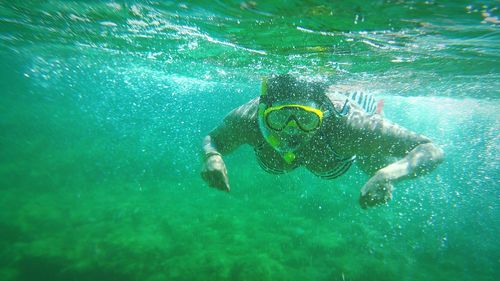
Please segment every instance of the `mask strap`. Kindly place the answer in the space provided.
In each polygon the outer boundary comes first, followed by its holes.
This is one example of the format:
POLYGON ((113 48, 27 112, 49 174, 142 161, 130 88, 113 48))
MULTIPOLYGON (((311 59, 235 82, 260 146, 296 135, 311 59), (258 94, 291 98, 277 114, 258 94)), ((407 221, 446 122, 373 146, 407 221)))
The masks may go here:
MULTIPOLYGON (((340 117, 344 117, 349 113, 350 109, 350 107, 348 103, 348 99, 347 98, 343 106, 341 111, 338 111, 332 104, 333 111, 336 115, 340 117)), ((326 110, 328 111, 325 111, 325 117, 331 116, 330 115, 330 110, 326 110)))
POLYGON ((262 79, 261 86, 261 92, 260 96, 263 97, 265 97, 267 94, 267 88, 268 82, 267 77, 263 77, 262 79))
POLYGON ((349 105, 348 104, 348 99, 346 99, 346 100, 343 107, 342 111, 340 113, 341 116, 346 116, 348 113, 350 109, 349 105))

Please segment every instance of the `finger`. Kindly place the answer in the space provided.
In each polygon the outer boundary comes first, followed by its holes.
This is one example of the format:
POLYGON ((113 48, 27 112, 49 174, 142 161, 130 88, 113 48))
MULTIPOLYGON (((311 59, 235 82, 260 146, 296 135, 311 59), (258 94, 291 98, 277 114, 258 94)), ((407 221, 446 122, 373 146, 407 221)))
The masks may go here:
POLYGON ((388 201, 391 201, 393 197, 392 193, 393 191, 393 185, 391 184, 388 185, 388 190, 387 195, 388 201))
POLYGON ((385 194, 384 198, 384 202, 385 204, 389 203, 392 199, 392 193, 389 192, 385 194))
POLYGON ((361 208, 366 209, 370 206, 369 201, 370 200, 369 196, 368 196, 361 194, 359 198, 359 203, 361 207, 361 208))
POLYGON ((367 194, 363 196, 363 195, 360 196, 359 203, 363 209, 367 209, 368 207, 372 207, 383 202, 383 201, 377 199, 377 197, 374 197, 373 194, 369 193, 367 193, 367 194))
POLYGON ((202 178, 205 182, 209 183, 209 177, 207 172, 204 171, 200 173, 202 178))
POLYGON ((213 172, 204 172, 203 174, 202 172, 202 177, 209 186, 213 188, 217 188, 220 189, 217 185, 217 180, 213 172))
POLYGON ((202 172, 202 177, 208 185, 212 188, 217 188, 219 189, 218 185, 217 187, 217 182, 216 177, 215 177, 213 172, 202 172))
POLYGON ((210 173, 210 186, 214 188, 216 188, 223 191, 226 191, 226 186, 223 177, 222 173, 220 171, 216 172, 210 173))
POLYGON ((227 174, 227 172, 225 171, 223 171, 222 176, 223 176, 223 180, 226 193, 227 192, 231 191, 230 190, 229 181, 227 174))
POLYGON ((359 203, 362 209, 367 209, 368 206, 367 205, 363 196, 360 196, 359 201, 359 203))
POLYGON ((216 180, 218 188, 224 191, 229 192, 230 190, 228 179, 227 175, 223 172, 221 172, 216 174, 216 180))

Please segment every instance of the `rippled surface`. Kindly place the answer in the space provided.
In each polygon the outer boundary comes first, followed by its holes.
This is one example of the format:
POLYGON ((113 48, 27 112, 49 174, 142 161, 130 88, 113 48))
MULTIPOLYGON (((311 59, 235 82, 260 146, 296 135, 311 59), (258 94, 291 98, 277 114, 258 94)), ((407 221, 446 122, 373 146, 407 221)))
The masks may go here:
POLYGON ((498 1, 315 1, 0 1, 0 184, 0 280, 497 280, 499 276, 499 128, 499 36, 498 1), (364 89, 385 99, 385 116, 433 139, 445 150, 447 159, 433 174, 397 185, 393 203, 366 211, 357 207, 358 193, 367 177, 355 168, 336 181, 323 181, 300 169, 279 177, 261 172, 250 148, 244 147, 226 158, 232 185, 231 195, 207 189, 199 177, 199 147, 202 139, 231 109, 258 95, 261 76, 288 71, 348 88, 364 89))
POLYGON ((255 79, 270 72, 291 71, 353 79, 357 82, 382 80, 379 87, 400 94, 493 97, 498 93, 498 26, 497 7, 493 5, 455 1, 442 2, 385 1, 370 4, 348 1, 336 4, 325 2, 308 3, 286 1, 282 3, 232 2, 147 3, 133 2, 126 4, 114 2, 83 3, 62 1, 49 1, 43 4, 28 0, 25 4, 3 4, 2 21, 2 37, 8 47, 18 51, 33 48, 41 52, 48 52, 54 48, 60 48, 62 52, 95 61, 91 56, 116 56, 116 63, 128 64, 128 60, 134 60, 181 76, 202 77, 207 81, 255 79), (393 85, 401 83, 408 85, 419 85, 418 89, 402 85, 393 85), (457 68, 466 70, 457 76, 457 68), (428 87, 431 83, 439 88, 428 87))

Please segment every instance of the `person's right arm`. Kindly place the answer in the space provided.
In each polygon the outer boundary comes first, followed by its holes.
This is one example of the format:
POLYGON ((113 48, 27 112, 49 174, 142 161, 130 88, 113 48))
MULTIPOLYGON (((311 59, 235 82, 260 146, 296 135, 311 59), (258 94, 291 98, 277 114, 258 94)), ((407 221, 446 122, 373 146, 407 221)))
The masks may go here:
POLYGON ((348 125, 355 133, 353 139, 359 149, 357 153, 360 157, 361 166, 372 167, 371 177, 361 190, 360 203, 363 208, 387 202, 392 198, 392 184, 399 181, 420 176, 428 173, 435 169, 444 159, 444 151, 427 137, 405 128, 377 115, 369 115, 359 110, 354 110, 347 120, 348 125), (381 167, 378 160, 388 158, 386 157, 397 158, 391 163, 386 163, 381 167), (368 163, 361 163, 364 161, 368 163))
POLYGON ((229 193, 230 187, 226 167, 222 155, 226 155, 245 143, 250 143, 250 139, 254 133, 256 127, 255 118, 257 110, 258 99, 254 99, 230 112, 224 119, 222 123, 208 134, 203 141, 203 165, 201 175, 210 187, 216 188, 229 193))

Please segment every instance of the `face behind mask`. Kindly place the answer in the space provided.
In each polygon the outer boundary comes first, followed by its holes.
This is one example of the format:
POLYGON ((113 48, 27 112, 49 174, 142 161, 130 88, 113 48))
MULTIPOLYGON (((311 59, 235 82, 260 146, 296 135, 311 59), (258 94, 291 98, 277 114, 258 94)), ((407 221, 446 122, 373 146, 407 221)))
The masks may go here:
POLYGON ((267 78, 263 78, 258 112, 258 124, 263 137, 276 151, 280 153, 289 164, 295 159, 295 152, 308 143, 320 129, 323 123, 323 119, 331 114, 329 101, 325 94, 326 87, 320 83, 314 83, 299 79, 287 74, 274 76, 269 79, 269 84, 267 78))
POLYGON ((295 157, 294 152, 310 141, 321 125, 323 116, 323 112, 311 103, 307 105, 295 103, 281 103, 277 105, 269 107, 264 103, 259 104, 259 128, 265 140, 289 162, 293 161, 295 157))

